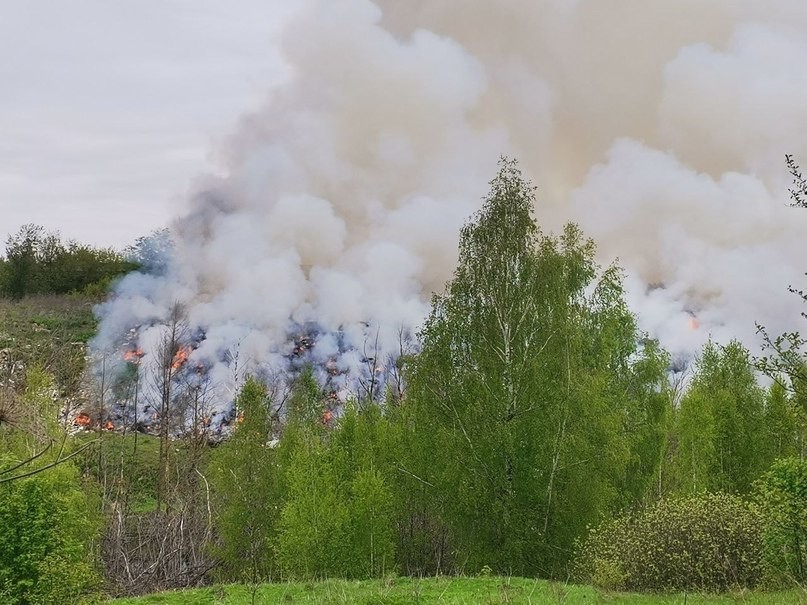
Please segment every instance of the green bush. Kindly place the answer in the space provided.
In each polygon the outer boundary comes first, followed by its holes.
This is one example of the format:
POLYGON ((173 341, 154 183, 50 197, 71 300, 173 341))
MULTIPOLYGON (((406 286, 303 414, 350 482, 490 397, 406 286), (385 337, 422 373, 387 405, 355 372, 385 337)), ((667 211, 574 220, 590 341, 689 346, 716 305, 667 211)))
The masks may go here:
POLYGON ((0 296, 20 299, 31 294, 83 292, 92 296, 103 296, 113 280, 139 268, 139 263, 133 261, 118 251, 107 248, 98 248, 72 241, 63 242, 59 233, 46 233, 42 226, 27 224, 6 239, 6 257, 0 260, 0 296))
POLYGON ((763 574, 763 529, 762 517, 758 509, 735 496, 721 493, 707 493, 684 498, 660 501, 641 513, 628 515, 608 522, 591 531, 585 541, 578 545, 577 572, 581 579, 607 589, 639 591, 673 591, 690 590, 716 592, 735 587, 751 588, 759 583, 763 574))
POLYGON ((765 559, 767 578, 772 584, 779 585, 795 582, 801 584, 807 581, 807 518, 807 460, 792 458, 785 458, 776 461, 771 468, 755 485, 755 497, 765 516, 765 559))
POLYGON ((91 506, 81 487, 77 471, 69 462, 29 478, 0 484, 0 602, 8 605, 42 603, 76 603, 100 584, 100 578, 94 567, 92 546, 100 526, 90 512, 91 506))

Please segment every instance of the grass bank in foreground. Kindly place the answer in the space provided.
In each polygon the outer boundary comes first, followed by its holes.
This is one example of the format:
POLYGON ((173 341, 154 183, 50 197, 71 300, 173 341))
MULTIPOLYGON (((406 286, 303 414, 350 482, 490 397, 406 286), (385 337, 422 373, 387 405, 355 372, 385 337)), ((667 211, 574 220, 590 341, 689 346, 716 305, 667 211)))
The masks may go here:
POLYGON ((333 580, 318 582, 262 585, 256 588, 254 602, 252 588, 244 585, 228 585, 188 591, 161 594, 111 601, 116 605, 249 605, 253 604, 311 605, 512 605, 625 603, 639 605, 705 604, 710 603, 720 604, 743 603, 754 605, 787 605, 807 602, 807 592, 797 591, 770 593, 741 593, 722 595, 643 595, 606 593, 587 586, 566 585, 561 583, 519 578, 445 578, 420 579, 401 578, 373 581, 352 581, 333 580))

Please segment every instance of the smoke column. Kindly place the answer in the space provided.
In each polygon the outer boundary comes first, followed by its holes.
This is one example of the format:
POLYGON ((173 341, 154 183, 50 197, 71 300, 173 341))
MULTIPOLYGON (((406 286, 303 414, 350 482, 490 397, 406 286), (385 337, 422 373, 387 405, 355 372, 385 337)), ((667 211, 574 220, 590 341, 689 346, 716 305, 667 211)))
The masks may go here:
POLYGON ((642 326, 673 352, 693 353, 710 336, 721 343, 735 336, 756 351, 755 320, 777 332, 795 327, 801 303, 785 291, 807 271, 807 212, 788 207, 785 152, 807 161, 807 6, 797 0, 758 2, 747 0, 508 0, 465 2, 458 0, 325 0, 304 3, 286 27, 282 45, 290 76, 260 110, 244 117, 221 153, 220 175, 201 178, 189 214, 173 225, 176 249, 168 270, 158 275, 133 275, 122 281, 113 299, 99 308, 101 323, 96 350, 115 350, 127 329, 138 326, 137 339, 147 358, 165 329, 161 326, 176 300, 186 305, 189 326, 203 335, 189 362, 204 365, 222 388, 234 385, 232 351, 237 349, 242 371, 286 371, 297 333, 316 325, 317 341, 308 354, 315 360, 339 365, 340 376, 360 375, 369 354, 383 359, 400 348, 400 334, 415 331, 427 313, 431 292, 441 291, 455 266, 458 228, 480 204, 501 155, 515 156, 539 189, 536 216, 546 231, 572 219, 596 240, 604 264, 617 259, 626 271, 630 302, 642 326))

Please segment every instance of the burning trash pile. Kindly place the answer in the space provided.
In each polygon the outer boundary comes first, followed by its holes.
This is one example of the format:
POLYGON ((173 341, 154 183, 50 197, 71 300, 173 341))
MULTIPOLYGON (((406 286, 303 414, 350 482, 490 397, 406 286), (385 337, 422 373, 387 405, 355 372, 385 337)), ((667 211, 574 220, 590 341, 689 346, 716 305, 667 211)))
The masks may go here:
POLYGON ((756 321, 778 334, 802 311, 797 298, 772 302, 771 295, 802 279, 807 214, 788 209, 782 150, 807 158, 807 144, 798 126, 807 121, 804 104, 790 103, 783 118, 774 90, 796 91, 783 97, 796 99, 804 80, 799 59, 782 63, 780 56, 807 57, 801 37, 773 34, 793 20, 751 3, 719 3, 693 15, 660 10, 652 3, 636 3, 633 11, 608 11, 599 3, 514 1, 503 11, 492 11, 488 3, 366 1, 304 3, 284 28, 280 45, 287 76, 259 108, 242 118, 209 174, 196 179, 183 216, 172 225, 170 238, 143 240, 138 259, 143 269, 119 282, 111 299, 96 309, 100 328, 92 346, 97 380, 108 388, 104 398, 113 416, 129 423, 165 426, 165 399, 179 419, 207 418, 212 431, 233 421, 232 401, 245 375, 260 377, 279 394, 303 367, 311 366, 335 410, 350 396, 380 397, 389 385, 401 347, 399 333, 414 334, 427 316, 432 293, 441 292, 455 269, 461 225, 478 209, 501 154, 519 159, 525 175, 539 187, 536 217, 547 232, 575 219, 595 242, 604 265, 620 258, 629 303, 644 330, 673 354, 692 354, 709 338, 721 343, 735 337, 756 348, 756 321), (172 305, 184 304, 191 331, 169 340, 172 305), (645 31, 662 32, 648 55, 645 31), (622 58, 642 55, 640 65, 622 58), (783 51, 769 52, 774 38, 783 51), (764 108, 750 116, 746 105, 764 108))
POLYGON ((403 396, 403 384, 398 360, 401 354, 415 349, 412 337, 399 332, 398 354, 386 353, 381 349, 378 330, 368 323, 361 323, 362 330, 351 334, 344 330, 326 331, 314 322, 293 325, 284 347, 269 355, 262 364, 243 356, 236 346, 222 349, 213 363, 202 355, 208 348, 206 331, 181 329, 174 333, 175 340, 163 342, 149 353, 138 343, 149 331, 161 326, 155 325, 129 330, 116 356, 94 364, 105 374, 95 377, 111 385, 105 390, 105 412, 94 415, 83 411, 74 417, 74 426, 87 430, 133 430, 157 434, 167 421, 172 437, 200 430, 211 440, 223 438, 240 419, 233 404, 238 387, 248 373, 265 382, 274 396, 275 412, 282 421, 283 404, 295 379, 309 368, 321 388, 323 396, 322 422, 327 425, 339 417, 343 405, 350 400, 380 400, 391 390, 396 397, 403 396), (229 368, 231 374, 222 378, 221 367, 229 368), (358 345, 354 338, 361 334, 358 345))

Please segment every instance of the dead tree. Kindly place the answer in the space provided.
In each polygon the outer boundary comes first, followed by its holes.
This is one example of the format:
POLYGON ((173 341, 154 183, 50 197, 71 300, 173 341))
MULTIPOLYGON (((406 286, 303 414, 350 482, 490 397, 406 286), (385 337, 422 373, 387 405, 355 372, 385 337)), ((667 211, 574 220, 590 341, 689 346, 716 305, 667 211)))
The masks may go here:
POLYGON ((170 439, 171 435, 175 380, 177 373, 182 367, 184 346, 188 330, 184 307, 179 303, 174 303, 169 312, 162 337, 153 353, 150 366, 150 385, 149 398, 153 407, 156 411, 159 441, 159 463, 157 487, 157 505, 158 509, 164 504, 169 475, 170 439))
MULTIPOLYGON (((173 306, 163 330, 163 334, 143 374, 144 399, 155 410, 155 418, 143 419, 155 429, 160 443, 155 493, 156 505, 151 510, 136 510, 130 505, 128 492, 115 499, 107 511, 109 522, 102 549, 107 577, 115 594, 130 595, 203 585, 213 564, 208 552, 213 532, 210 493, 202 462, 209 438, 214 387, 202 371, 195 372, 183 368, 189 355, 187 323, 181 305, 173 306)), ((133 392, 135 408, 141 387, 137 381, 133 392)), ((128 490, 126 478, 121 477, 122 489, 128 490)))
POLYGON ((365 338, 363 346, 363 361, 368 372, 369 378, 364 378, 360 376, 358 379, 359 384, 364 392, 364 398, 360 397, 359 400, 364 399, 370 403, 375 401, 379 382, 378 377, 379 372, 383 371, 383 367, 379 363, 378 356, 379 328, 377 328, 374 341, 372 355, 368 355, 367 346, 369 338, 365 338))

